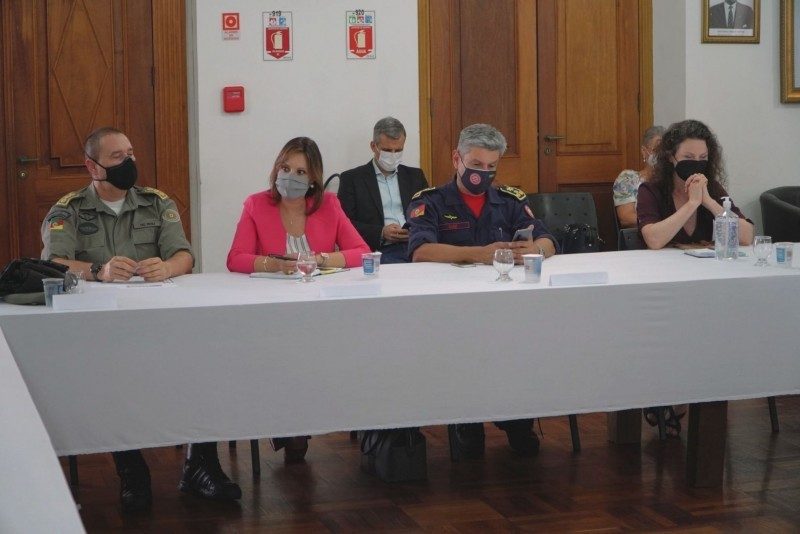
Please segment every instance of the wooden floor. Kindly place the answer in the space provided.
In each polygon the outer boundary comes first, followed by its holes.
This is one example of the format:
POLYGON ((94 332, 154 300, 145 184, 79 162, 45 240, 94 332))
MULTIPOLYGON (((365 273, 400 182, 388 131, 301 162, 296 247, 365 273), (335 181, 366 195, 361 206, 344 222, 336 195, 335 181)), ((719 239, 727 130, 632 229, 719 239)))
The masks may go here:
POLYGON ((282 454, 272 452, 265 440, 261 440, 261 480, 252 479, 249 444, 243 441, 231 452, 226 444, 219 445, 222 467, 242 486, 243 499, 237 504, 210 503, 179 494, 176 488, 184 451, 166 447, 144 451, 153 476, 154 505, 151 512, 134 518, 123 518, 118 505, 118 484, 110 454, 79 457, 80 486, 75 493, 88 532, 123 530, 149 532, 309 532, 396 531, 400 532, 577 531, 800 532, 800 397, 778 398, 781 434, 771 434, 766 400, 730 402, 729 409, 728 451, 723 488, 715 490, 689 490, 685 484, 685 438, 659 442, 654 429, 644 425, 642 446, 618 446, 607 443, 605 414, 591 414, 579 417, 583 450, 572 454, 567 417, 541 420, 544 434, 540 455, 533 459, 516 458, 506 446, 504 434, 487 424, 487 450, 485 460, 451 464, 444 427, 427 427, 429 480, 424 483, 388 485, 359 471, 359 447, 344 432, 312 438, 306 464, 284 466, 282 454))

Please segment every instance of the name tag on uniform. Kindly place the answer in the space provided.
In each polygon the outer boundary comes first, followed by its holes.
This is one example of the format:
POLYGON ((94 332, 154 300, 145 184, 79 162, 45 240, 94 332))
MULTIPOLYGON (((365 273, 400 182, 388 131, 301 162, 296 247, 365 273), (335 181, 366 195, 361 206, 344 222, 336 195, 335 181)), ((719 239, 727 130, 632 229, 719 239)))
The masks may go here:
POLYGON ((470 225, 469 221, 461 221, 459 222, 455 222, 443 223, 439 225, 439 231, 448 231, 465 229, 469 229, 470 225))
POLYGON ((150 220, 136 221, 132 224, 134 228, 143 228, 156 227, 161 225, 160 220, 156 219, 148 219, 150 220))

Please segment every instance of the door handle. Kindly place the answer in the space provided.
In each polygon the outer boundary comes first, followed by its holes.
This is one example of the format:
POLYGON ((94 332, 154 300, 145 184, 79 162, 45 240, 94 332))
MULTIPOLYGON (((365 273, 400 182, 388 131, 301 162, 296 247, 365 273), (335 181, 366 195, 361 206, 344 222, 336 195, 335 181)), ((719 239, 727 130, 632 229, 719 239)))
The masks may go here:
POLYGON ((555 142, 566 138, 566 136, 560 135, 544 135, 544 140, 548 142, 555 142))
POLYGON ((34 157, 22 156, 20 156, 17 160, 18 163, 21 164, 35 163, 39 161, 39 159, 34 157))

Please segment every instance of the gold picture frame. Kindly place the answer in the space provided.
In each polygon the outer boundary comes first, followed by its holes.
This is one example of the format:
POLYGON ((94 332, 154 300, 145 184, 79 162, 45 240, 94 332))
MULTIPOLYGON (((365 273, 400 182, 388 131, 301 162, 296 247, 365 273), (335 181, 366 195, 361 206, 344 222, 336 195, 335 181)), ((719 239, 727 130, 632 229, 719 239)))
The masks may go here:
POLYGON ((781 102, 788 103, 800 103, 800 56, 796 55, 797 45, 797 39, 800 34, 800 10, 796 10, 797 6, 795 0, 781 0, 780 11, 780 44, 781 66, 781 102))
POLYGON ((728 0, 705 0, 701 1, 702 9, 702 43, 733 43, 756 44, 760 42, 760 18, 761 12, 760 0, 736 0, 728 7, 728 0))

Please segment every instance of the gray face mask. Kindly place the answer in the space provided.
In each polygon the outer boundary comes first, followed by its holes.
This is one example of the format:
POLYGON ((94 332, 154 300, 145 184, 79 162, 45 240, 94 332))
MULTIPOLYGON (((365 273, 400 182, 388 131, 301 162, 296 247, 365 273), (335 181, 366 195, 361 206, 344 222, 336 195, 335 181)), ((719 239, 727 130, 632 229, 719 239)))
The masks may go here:
POLYGON ((309 189, 309 181, 295 174, 279 171, 276 180, 276 188, 281 197, 288 199, 295 199, 304 197, 309 189))

